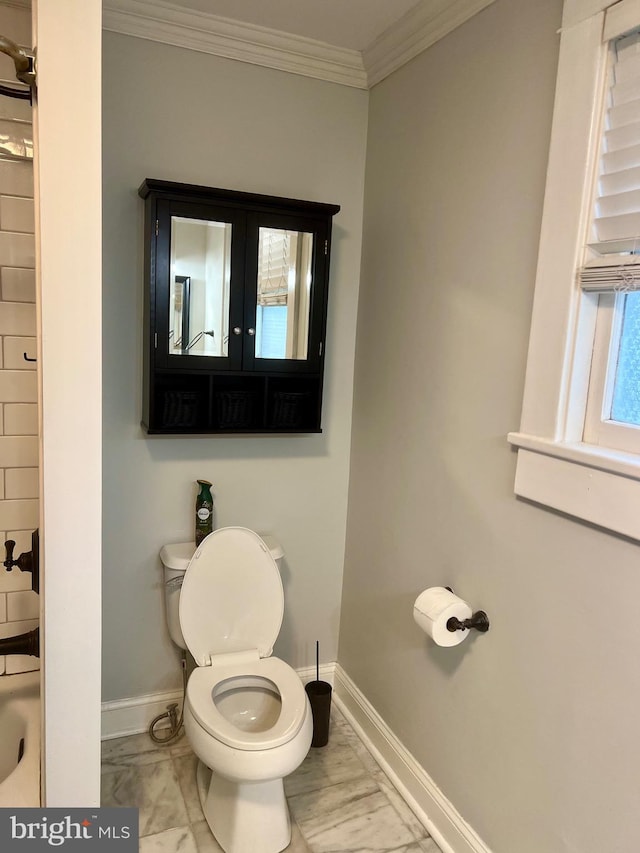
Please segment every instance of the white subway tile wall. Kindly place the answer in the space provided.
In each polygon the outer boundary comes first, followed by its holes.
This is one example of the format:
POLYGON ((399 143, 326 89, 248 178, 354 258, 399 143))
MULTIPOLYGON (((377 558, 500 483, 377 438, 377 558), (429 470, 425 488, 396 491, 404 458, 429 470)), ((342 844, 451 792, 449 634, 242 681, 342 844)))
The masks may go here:
POLYGON ((39 493, 39 472, 37 467, 32 468, 23 468, 9 469, 5 472, 4 483, 4 497, 11 499, 37 498, 39 493))
POLYGON ((4 405, 4 409, 2 421, 4 425, 4 435, 37 435, 38 429, 38 412, 36 403, 24 403, 10 404, 8 403, 4 405))
MULTIPOLYGON (((16 145, 0 147, 0 529, 1 543, 8 539, 16 540, 14 558, 31 549, 31 533, 39 524, 39 472, 37 389, 36 362, 28 359, 36 359, 36 309, 33 171, 32 161, 7 159, 6 151, 20 152, 21 140, 25 139, 24 151, 30 151, 31 109, 27 102, 0 96, 0 123, 16 145)), ((0 638, 15 636, 38 627, 40 597, 31 590, 31 575, 14 567, 10 573, 0 566, 0 638)), ((0 658, 0 675, 38 669, 38 658, 13 655, 0 658)), ((6 8, 0 1, 0 20, 8 35, 20 43, 25 43, 24 32, 8 32, 15 16, 22 16, 25 10, 6 8)), ((24 16, 17 23, 24 25, 24 16)))
MULTIPOLYGON (((7 302, 18 302, 35 303, 35 270, 20 268, 5 267, 1 269, 0 287, 3 300, 7 302)), ((2 171, 0 168, 0 184, 2 180, 2 171)))

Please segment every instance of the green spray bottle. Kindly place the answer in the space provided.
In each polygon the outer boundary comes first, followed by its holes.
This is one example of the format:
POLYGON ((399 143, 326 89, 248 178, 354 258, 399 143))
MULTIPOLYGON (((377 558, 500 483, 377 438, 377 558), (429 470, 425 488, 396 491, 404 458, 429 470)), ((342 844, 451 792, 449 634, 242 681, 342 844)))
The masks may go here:
POLYGON ((195 525, 195 543, 197 548, 205 537, 211 533, 213 529, 213 498, 211 492, 212 483, 204 480, 196 480, 200 488, 196 500, 195 525))

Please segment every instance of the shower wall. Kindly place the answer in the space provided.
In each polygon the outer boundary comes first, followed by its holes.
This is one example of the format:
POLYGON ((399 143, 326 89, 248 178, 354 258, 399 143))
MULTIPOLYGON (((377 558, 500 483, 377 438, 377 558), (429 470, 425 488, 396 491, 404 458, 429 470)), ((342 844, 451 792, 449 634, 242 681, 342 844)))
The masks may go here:
MULTIPOLYGON (((36 338, 35 271, 31 105, 26 101, 0 96, 0 533, 2 540, 13 539, 16 543, 14 557, 31 548, 31 532, 38 524, 38 425, 36 361, 36 338)), ((37 627, 39 610, 38 596, 31 590, 31 575, 14 568, 10 573, 0 566, 0 638, 19 634, 37 627)), ((31 45, 31 20, 29 10, 0 4, 0 33, 22 45, 31 45)), ((25 656, 0 657, 0 674, 19 672, 38 668, 38 659, 25 656)), ((12 60, 4 56, 0 56, 0 82, 16 86, 12 60)))

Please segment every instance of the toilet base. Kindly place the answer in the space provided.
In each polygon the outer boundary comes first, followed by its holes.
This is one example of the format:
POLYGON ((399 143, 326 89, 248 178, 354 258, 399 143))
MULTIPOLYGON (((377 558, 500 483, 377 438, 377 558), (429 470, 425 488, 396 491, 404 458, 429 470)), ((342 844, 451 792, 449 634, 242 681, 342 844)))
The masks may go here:
POLYGON ((282 779, 253 783, 238 783, 227 780, 212 772, 203 762, 199 760, 197 771, 197 784, 201 805, 208 824, 214 836, 225 853, 279 853, 289 845, 291 838, 291 824, 282 779))

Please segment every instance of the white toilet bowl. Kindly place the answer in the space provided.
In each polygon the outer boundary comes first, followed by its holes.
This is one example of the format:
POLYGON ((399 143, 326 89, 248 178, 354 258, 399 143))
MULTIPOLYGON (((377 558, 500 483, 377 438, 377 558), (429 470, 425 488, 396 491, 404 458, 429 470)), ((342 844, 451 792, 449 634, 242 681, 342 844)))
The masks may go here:
POLYGON ((179 603, 179 623, 186 644, 198 665, 188 680, 184 710, 185 729, 192 748, 200 760, 197 783, 204 814, 217 841, 227 853, 278 853, 290 843, 291 828, 282 779, 300 765, 309 750, 312 737, 312 715, 308 699, 296 671, 270 653, 282 622, 284 597, 278 568, 265 543, 257 534, 243 528, 222 528, 206 538, 194 554, 185 573, 179 603))
POLYGON ((204 814, 220 846, 230 853, 252 853, 283 850, 290 843, 291 827, 282 780, 299 766, 308 752, 312 736, 312 718, 305 692, 296 673, 278 658, 272 658, 219 667, 204 667, 194 671, 188 683, 184 715, 185 727, 191 746, 203 765, 212 770, 212 774, 198 773, 198 789, 204 814), (262 664, 269 664, 269 675, 258 674, 262 664), (275 671, 280 669, 285 677, 280 681, 275 671))

